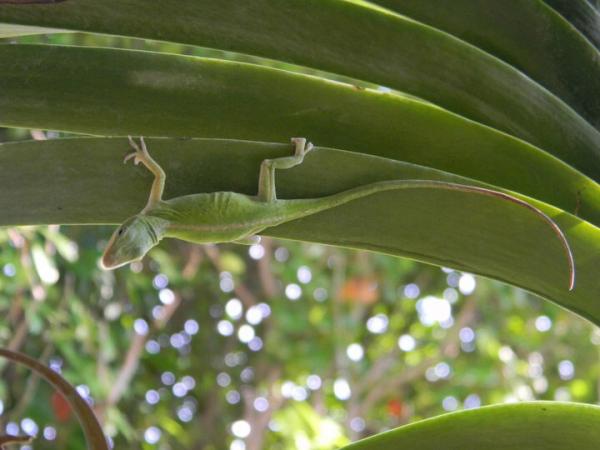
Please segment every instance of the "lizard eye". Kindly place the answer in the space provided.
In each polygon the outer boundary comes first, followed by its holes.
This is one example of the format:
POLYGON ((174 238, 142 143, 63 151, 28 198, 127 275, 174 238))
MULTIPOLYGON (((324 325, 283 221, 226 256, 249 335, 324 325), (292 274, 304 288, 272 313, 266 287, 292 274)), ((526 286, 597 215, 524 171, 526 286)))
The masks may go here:
POLYGON ((125 227, 120 227, 117 232, 118 237, 119 236, 122 236, 125 231, 125 227))

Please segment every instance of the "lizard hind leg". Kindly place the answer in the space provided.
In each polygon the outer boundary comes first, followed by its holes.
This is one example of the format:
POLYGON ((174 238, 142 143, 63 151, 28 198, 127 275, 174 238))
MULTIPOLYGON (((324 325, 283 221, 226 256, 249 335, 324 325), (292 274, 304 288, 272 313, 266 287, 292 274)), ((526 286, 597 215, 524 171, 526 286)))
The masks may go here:
POLYGON ((124 163, 133 158, 136 165, 141 162, 150 172, 154 174, 155 178, 152 185, 147 204, 143 211, 146 211, 162 200, 162 196, 164 189, 166 176, 164 171, 160 165, 151 157, 148 151, 143 137, 140 137, 140 145, 138 145, 132 137, 128 135, 129 142, 134 151, 126 156, 124 159, 124 163))
POLYGON ((294 146, 294 155, 272 159, 267 159, 263 161, 260 168, 258 192, 258 198, 262 201, 271 202, 276 200, 275 173, 275 169, 289 169, 302 163, 306 154, 313 149, 313 145, 304 138, 297 137, 290 140, 294 146))

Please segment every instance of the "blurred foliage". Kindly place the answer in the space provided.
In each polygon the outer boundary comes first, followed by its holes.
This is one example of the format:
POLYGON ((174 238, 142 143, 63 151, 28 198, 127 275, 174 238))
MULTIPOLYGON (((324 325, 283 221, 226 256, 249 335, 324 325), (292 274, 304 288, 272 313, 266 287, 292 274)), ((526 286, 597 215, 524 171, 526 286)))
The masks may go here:
MULTIPOLYGON (((245 435, 245 449, 335 449, 350 440, 446 411, 508 401, 550 399, 598 402, 600 391, 600 330, 574 315, 516 289, 497 282, 372 253, 347 251, 323 246, 268 240, 250 247, 231 245, 199 247, 169 241, 152 251, 145 261, 115 272, 101 272, 97 263, 110 228, 71 227, 8 229, 0 233, 0 317, 0 344, 25 351, 58 369, 90 399, 117 447, 152 448, 179 449, 219 449, 227 441, 233 449, 242 449, 245 435)), ((82 433, 63 400, 24 371, 6 365, 3 369, 1 428, 20 427, 23 431, 39 430, 35 448, 83 448, 82 433), (57 430, 56 442, 40 438, 51 429, 57 430)))
MULTIPOLYGON (((104 227, 47 227, 0 230, 0 346, 21 350, 60 371, 90 400, 117 448, 146 449, 223 449, 226 442, 231 450, 282 449, 335 449, 354 439, 447 411, 495 403, 533 399, 568 400, 596 403, 600 401, 600 330, 575 315, 502 283, 382 255, 292 242, 265 240, 254 246, 227 245, 201 247, 166 241, 143 261, 112 273, 99 270, 98 259, 112 229, 104 227)), ((83 449, 83 434, 64 400, 26 371, 2 363, 0 389, 0 429, 39 434, 31 449, 83 449)), ((138 48, 251 61, 256 58, 168 43, 71 33, 21 38, 17 41, 138 48)), ((56 137, 58 133, 23 130, 0 130, 1 141, 56 137)), ((269 61, 270 66, 293 68, 283 63, 269 61)))

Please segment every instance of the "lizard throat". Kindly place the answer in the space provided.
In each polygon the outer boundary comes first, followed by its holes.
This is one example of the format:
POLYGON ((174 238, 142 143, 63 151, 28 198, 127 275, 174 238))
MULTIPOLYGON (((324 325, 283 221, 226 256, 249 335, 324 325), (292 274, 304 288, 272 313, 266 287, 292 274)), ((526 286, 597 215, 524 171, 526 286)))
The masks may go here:
POLYGON ((152 242, 152 246, 157 245, 164 236, 165 229, 167 224, 164 220, 146 216, 142 216, 141 218, 148 235, 152 242))

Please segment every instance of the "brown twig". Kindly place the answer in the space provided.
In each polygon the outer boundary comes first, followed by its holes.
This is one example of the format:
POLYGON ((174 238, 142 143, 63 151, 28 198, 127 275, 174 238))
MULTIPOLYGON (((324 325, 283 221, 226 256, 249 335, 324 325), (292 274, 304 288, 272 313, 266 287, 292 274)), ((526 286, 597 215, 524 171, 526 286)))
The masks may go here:
MULTIPOLYGON (((234 292, 246 308, 256 305, 258 303, 253 293, 242 283, 234 283, 234 292)), ((203 249, 208 258, 217 271, 222 272, 223 270, 220 260, 220 251, 216 245, 204 245, 203 249)))
POLYGON ((250 423, 252 428, 252 432, 245 442, 246 446, 246 450, 262 450, 266 431, 274 412, 278 410, 283 404, 285 400, 277 389, 275 381, 281 376, 281 367, 271 367, 265 381, 267 386, 269 386, 266 397, 269 404, 268 410, 262 412, 256 411, 253 407, 254 401, 257 397, 255 388, 246 388, 242 390, 245 408, 244 419, 250 423))
POLYGON ((264 293, 269 300, 273 298, 278 294, 279 290, 277 281, 273 275, 273 271, 271 270, 272 260, 273 241, 271 238, 263 237, 261 243, 264 249, 264 256, 258 260, 258 271, 261 284, 264 293))
POLYGON ((20 436, 8 435, 0 436, 0 450, 7 450, 5 446, 8 444, 26 444, 31 443, 33 437, 24 435, 20 436))
MULTIPOLYGON (((151 332, 144 334, 135 334, 132 340, 122 365, 118 373, 105 402, 99 410, 99 415, 103 418, 107 409, 116 405, 122 397, 138 368, 140 359, 147 341, 151 332)), ((181 300, 177 295, 175 300, 170 304, 164 306, 159 317, 156 318, 151 327, 152 331, 160 330, 164 327, 181 303, 181 300)))
POLYGON ((107 440, 97 419, 87 402, 78 394, 77 390, 60 375, 38 361, 24 354, 10 351, 6 349, 0 348, 0 356, 4 357, 16 363, 24 365, 37 373, 47 381, 63 395, 79 419, 84 431, 89 450, 109 450, 107 440))
POLYGON ((425 359, 415 366, 407 368, 397 376, 382 377, 378 377, 379 382, 370 390, 364 398, 359 400, 360 408, 361 412, 369 411, 372 407, 384 397, 423 376, 427 369, 439 359, 444 357, 455 356, 458 349, 459 341, 458 336, 461 329, 474 319, 476 308, 476 304, 473 297, 469 297, 457 317, 456 321, 451 330, 450 329, 440 347, 439 355, 425 359))
MULTIPOLYGON (((30 375, 24 392, 21 396, 18 403, 11 413, 14 417, 21 417, 35 395, 40 379, 39 375, 34 372, 30 375)), ((51 343, 47 343, 41 355, 37 360, 45 364, 55 348, 51 343)))
POLYGON ((193 278, 197 272, 200 265, 203 259, 202 251, 200 246, 194 245, 188 245, 189 253, 187 261, 182 270, 182 274, 183 278, 188 280, 193 278))

